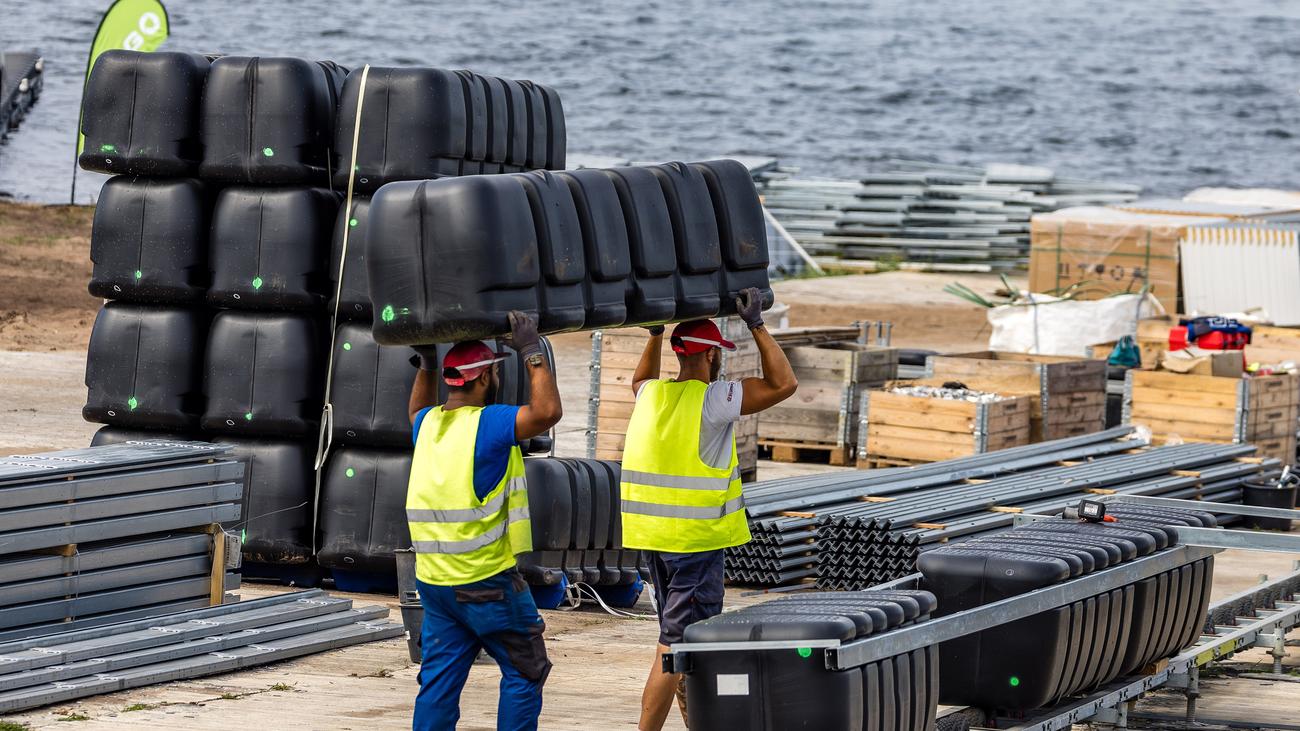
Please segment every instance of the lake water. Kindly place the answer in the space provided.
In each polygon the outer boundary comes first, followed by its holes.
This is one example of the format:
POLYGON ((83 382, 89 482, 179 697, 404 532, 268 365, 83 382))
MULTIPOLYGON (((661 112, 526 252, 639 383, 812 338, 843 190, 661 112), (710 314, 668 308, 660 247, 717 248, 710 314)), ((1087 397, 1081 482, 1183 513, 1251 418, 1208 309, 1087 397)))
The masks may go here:
MULTIPOLYGON (((854 177, 895 156, 954 163, 1014 162, 1052 166, 1063 174, 1140 183, 1156 194, 1173 195, 1201 185, 1299 186, 1300 6, 1298 2, 1165 0, 1120 3, 1097 0, 957 0, 849 2, 753 0, 749 2, 507 2, 500 0, 389 3, 373 2, 171 0, 172 36, 165 48, 213 52, 329 58, 346 65, 437 65, 541 81, 557 87, 564 99, 571 151, 649 160, 699 159, 730 154, 772 155, 810 175, 854 177)), ((0 0, 0 47, 37 46, 46 58, 46 93, 21 129, 0 151, 0 190, 19 198, 48 202, 67 201, 77 112, 86 53, 106 0, 0 0)), ((91 200, 102 177, 81 174, 78 199, 91 200)))

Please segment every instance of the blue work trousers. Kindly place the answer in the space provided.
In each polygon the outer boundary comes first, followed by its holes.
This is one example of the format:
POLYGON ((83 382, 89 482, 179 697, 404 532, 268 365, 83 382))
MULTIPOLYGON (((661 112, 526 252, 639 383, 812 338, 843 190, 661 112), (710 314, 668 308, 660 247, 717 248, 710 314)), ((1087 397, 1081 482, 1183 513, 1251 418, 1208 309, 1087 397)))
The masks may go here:
POLYGON ((420 685, 414 708, 413 731, 454 731, 460 716, 459 699, 472 665, 482 649, 496 661, 502 672, 497 722, 498 731, 535 731, 542 704, 542 688, 550 668, 542 637, 544 624, 526 584, 515 568, 487 579, 462 586, 436 586, 419 581, 418 588, 425 615, 422 630, 422 663, 418 678, 420 685))

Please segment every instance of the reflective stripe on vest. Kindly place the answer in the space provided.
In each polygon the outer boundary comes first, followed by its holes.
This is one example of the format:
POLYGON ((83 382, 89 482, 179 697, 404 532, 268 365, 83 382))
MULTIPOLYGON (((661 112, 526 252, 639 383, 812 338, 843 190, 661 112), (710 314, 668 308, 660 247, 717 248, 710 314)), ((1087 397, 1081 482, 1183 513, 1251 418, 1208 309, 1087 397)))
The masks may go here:
POLYGON ((744 509, 745 503, 743 495, 727 501, 724 505, 716 507, 696 507, 668 505, 627 500, 622 500, 621 509, 623 513, 695 520, 717 520, 744 509))
POLYGON ((625 469, 622 473, 621 481, 643 485, 661 487, 684 489, 717 490, 728 490, 733 480, 740 479, 740 473, 737 466, 730 477, 693 477, 652 473, 625 469))
MULTIPOLYGON (((480 507, 461 509, 419 509, 407 508, 406 513, 408 522, 445 523, 457 523, 468 522, 490 518, 499 511, 507 496, 522 492, 526 495, 526 480, 522 477, 508 480, 506 489, 496 494, 480 507)), ((529 518, 526 505, 522 511, 522 518, 529 518)), ((510 511, 511 520, 515 520, 515 511, 510 511)))
POLYGON ((733 434, 728 464, 721 468, 703 462, 699 453, 704 400, 708 385, 700 381, 648 381, 640 390, 626 434, 620 482, 622 531, 624 548, 677 552, 700 552, 741 545, 750 539, 733 434))
POLYGON ((510 523, 531 520, 527 507, 509 511, 508 522, 500 522, 480 537, 463 541, 413 541, 413 548, 419 553, 462 554, 471 552, 490 545, 504 537, 510 523))
POLYGON ((511 449, 504 476, 481 501, 474 490, 474 458, 482 407, 461 407, 446 412, 437 406, 426 413, 417 436, 405 506, 410 536, 416 552, 416 576, 422 582, 444 586, 455 586, 483 580, 515 566, 515 554, 532 550, 531 526, 522 453, 517 446, 511 449))

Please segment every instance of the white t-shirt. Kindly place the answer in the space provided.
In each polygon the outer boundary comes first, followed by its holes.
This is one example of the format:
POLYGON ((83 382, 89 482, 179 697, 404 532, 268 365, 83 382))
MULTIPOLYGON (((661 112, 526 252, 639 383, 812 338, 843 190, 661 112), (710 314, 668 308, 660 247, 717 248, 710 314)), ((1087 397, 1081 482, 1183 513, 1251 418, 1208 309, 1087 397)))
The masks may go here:
MULTIPOLYGON (((699 452, 701 460, 711 466, 721 469, 726 469, 730 461, 734 426, 741 416, 742 388, 740 381, 718 381, 708 385, 704 400, 701 424, 699 452)), ((637 398, 641 395, 638 389, 637 398)))

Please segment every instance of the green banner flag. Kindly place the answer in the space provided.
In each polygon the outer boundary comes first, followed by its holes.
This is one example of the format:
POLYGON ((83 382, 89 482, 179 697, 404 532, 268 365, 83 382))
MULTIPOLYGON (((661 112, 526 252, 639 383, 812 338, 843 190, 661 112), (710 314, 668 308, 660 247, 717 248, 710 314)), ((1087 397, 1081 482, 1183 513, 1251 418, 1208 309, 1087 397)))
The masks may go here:
MULTIPOLYGON (((122 49, 145 52, 153 52, 167 39, 169 31, 169 19, 163 4, 158 0, 116 0, 105 13, 101 21, 92 45, 86 69, 86 78, 83 82, 83 97, 85 84, 98 57, 104 52, 111 49, 122 49)), ((81 133, 81 122, 79 116, 77 154, 82 153, 84 146, 84 137, 81 133)))

